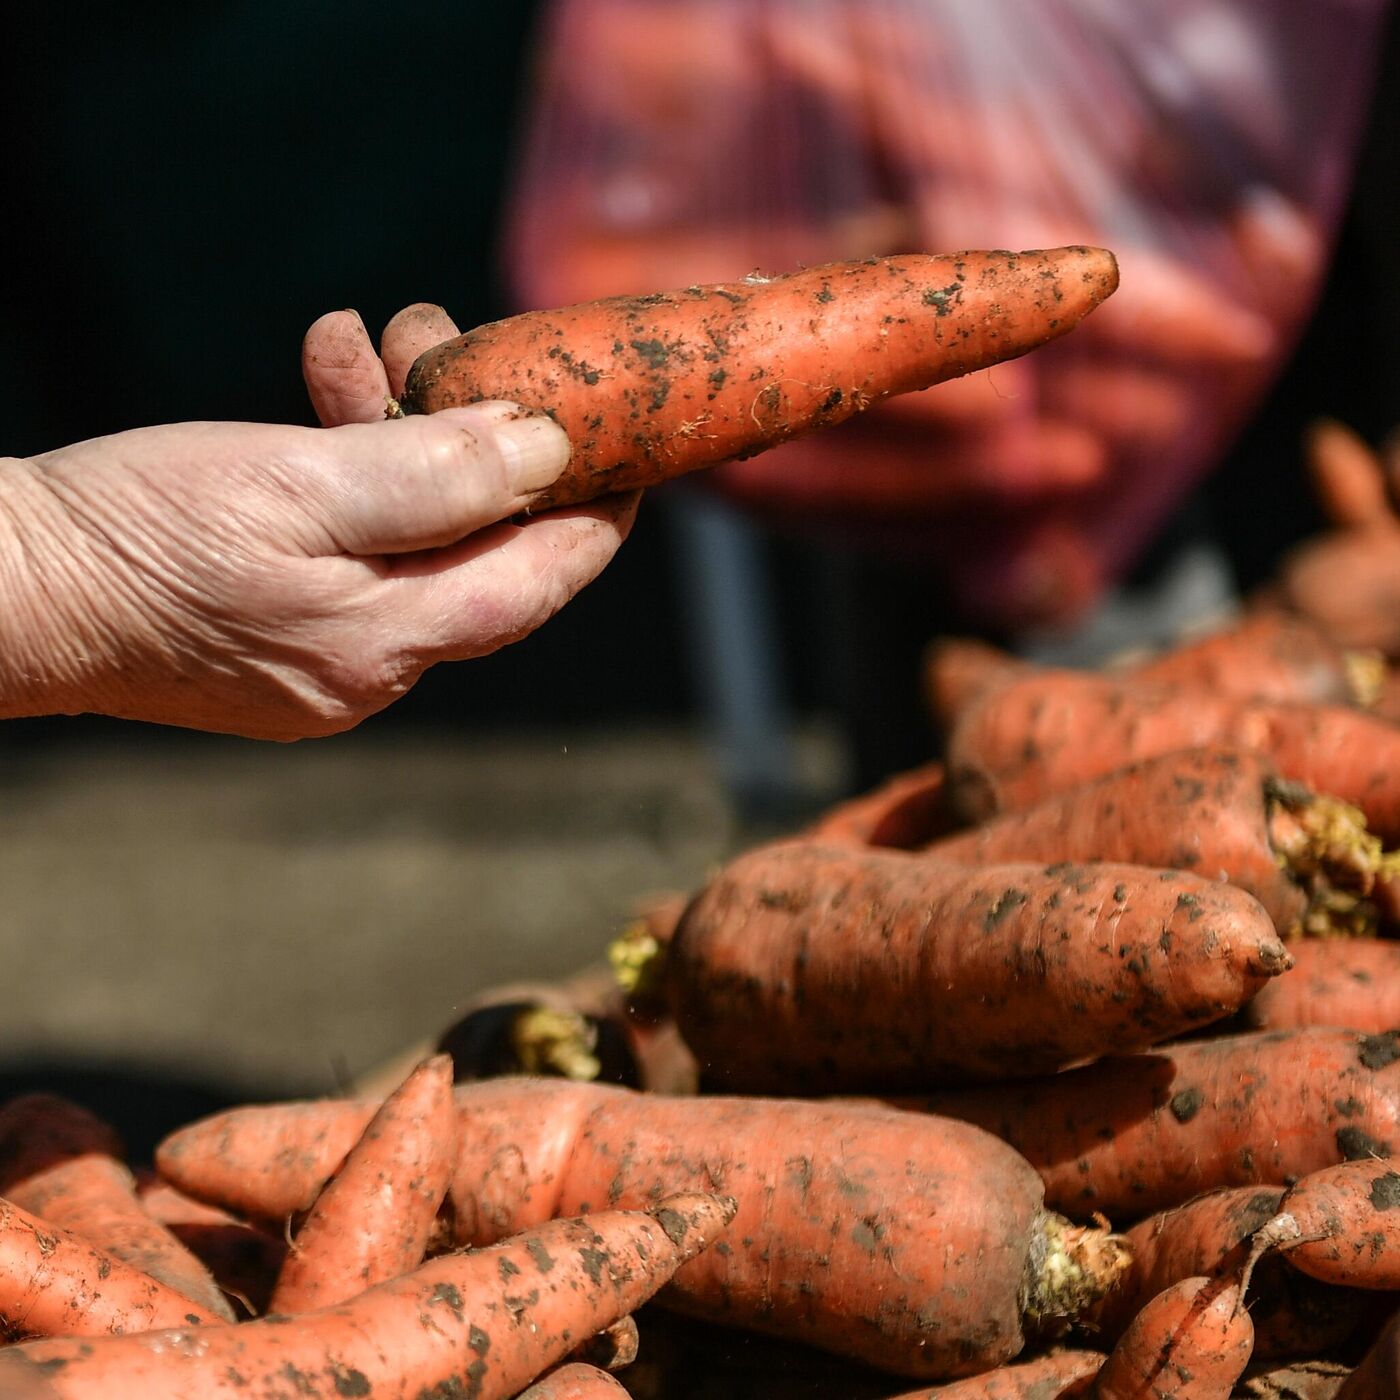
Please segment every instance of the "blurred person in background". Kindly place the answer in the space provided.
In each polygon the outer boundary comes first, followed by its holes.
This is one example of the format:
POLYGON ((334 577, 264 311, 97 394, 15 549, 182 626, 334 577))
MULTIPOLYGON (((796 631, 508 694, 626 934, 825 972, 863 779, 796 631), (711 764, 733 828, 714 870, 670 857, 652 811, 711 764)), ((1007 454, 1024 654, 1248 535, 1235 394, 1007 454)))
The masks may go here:
POLYGON ((1331 0, 1322 7, 1299 0, 1163 0, 1127 7, 1085 0, 1044 8, 981 0, 554 0, 542 38, 532 123, 507 249, 520 300, 541 306, 888 252, 1096 243, 1116 250, 1123 271, 1120 291, 1073 335, 1030 356, 882 406, 835 430, 717 470, 705 484, 668 489, 687 554, 703 658, 736 780, 781 762, 780 684, 760 664, 777 650, 762 620, 764 579, 747 521, 830 548, 842 559, 835 646, 844 645, 859 784, 913 759, 896 694, 914 692, 912 647, 950 618, 1044 659, 1091 664, 1116 648, 1149 643, 1235 600, 1227 564, 1190 529, 1154 598, 1130 606, 1118 586, 1159 540, 1198 482, 1220 464, 1291 352, 1324 283, 1376 69, 1383 0, 1331 0))

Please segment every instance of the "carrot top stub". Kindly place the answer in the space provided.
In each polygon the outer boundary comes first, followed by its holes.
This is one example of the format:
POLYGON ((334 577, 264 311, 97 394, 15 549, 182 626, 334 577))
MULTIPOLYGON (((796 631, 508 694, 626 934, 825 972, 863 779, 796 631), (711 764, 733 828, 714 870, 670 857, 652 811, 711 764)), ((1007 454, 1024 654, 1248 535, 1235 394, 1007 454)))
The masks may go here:
POLYGON ((886 396, 918 390, 1021 355, 1069 331, 1118 286, 1114 254, 1100 248, 1070 247, 1020 252, 1001 250, 875 258, 650 295, 616 297, 554 311, 537 311, 486 325, 429 350, 412 367, 401 406, 409 412, 429 412, 488 399, 511 400, 553 416, 569 433, 575 456, 563 476, 533 499, 536 510, 657 483, 703 466, 752 455, 804 433, 841 422, 886 396))

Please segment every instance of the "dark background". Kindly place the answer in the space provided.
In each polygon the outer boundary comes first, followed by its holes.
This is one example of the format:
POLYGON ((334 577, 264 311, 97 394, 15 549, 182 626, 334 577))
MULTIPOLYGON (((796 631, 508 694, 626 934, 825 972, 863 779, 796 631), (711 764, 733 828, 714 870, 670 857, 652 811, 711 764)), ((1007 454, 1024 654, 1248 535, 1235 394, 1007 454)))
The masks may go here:
MULTIPOLYGON (((0 364, 9 390, 2 450, 22 455, 126 427, 194 418, 310 421, 296 366, 301 333, 324 310, 354 305, 374 333, 404 303, 440 300, 465 327, 509 311, 494 259, 499 213, 520 120, 536 4, 380 6, 357 0, 290 5, 136 0, 120 7, 31 6, 10 27, 7 218, 13 241, 0 332, 0 364)), ((1308 416, 1331 412, 1376 440, 1394 427, 1400 375, 1400 285, 1396 273, 1397 44, 1392 22, 1371 131, 1331 278, 1311 328, 1264 410, 1139 572, 1145 578, 1185 531, 1216 531, 1246 588, 1259 580, 1286 545, 1318 525, 1300 473, 1298 438, 1308 416)), ((672 537, 651 502, 626 548, 600 581, 530 642, 464 668, 440 668, 373 726, 564 723, 692 716, 694 704, 677 598, 672 537)), ((922 640, 959 621, 877 569, 776 540, 773 547, 787 684, 799 708, 854 713, 873 690, 902 688, 910 712, 903 727, 886 716, 876 767, 918 757, 909 667, 922 640), (845 608, 818 607, 837 577, 845 608)), ((0 744, 104 729, 99 720, 6 725, 0 744)), ((166 741, 161 731, 113 728, 136 744, 166 741)))

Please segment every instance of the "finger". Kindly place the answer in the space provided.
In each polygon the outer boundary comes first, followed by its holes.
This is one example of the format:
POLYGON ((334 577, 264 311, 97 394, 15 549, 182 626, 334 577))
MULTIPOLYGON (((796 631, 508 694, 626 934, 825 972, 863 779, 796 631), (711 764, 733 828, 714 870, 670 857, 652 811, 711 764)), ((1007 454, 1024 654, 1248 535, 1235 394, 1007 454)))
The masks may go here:
POLYGON ((533 494, 556 479, 568 463, 571 451, 567 435, 551 419, 512 404, 494 401, 376 424, 355 424, 336 429, 333 441, 316 434, 310 467, 318 483, 326 530, 335 551, 360 555, 408 552, 445 546, 525 509, 533 494))
POLYGON ((390 392, 387 376, 358 312, 344 309, 321 316, 307 331, 302 345, 302 370, 308 393, 321 425, 329 428, 349 423, 370 423, 384 420, 390 392))
POLYGON ((589 507, 545 513, 524 525, 500 524, 450 549, 395 562, 386 587, 396 592, 427 663, 482 656, 523 637, 544 623, 602 571, 625 539, 636 515, 637 493, 593 503, 589 507))
POLYGON ((408 371, 416 359, 425 351, 460 334, 457 326, 442 307, 428 303, 415 303, 396 313, 386 325, 381 340, 381 356, 391 392, 395 398, 401 396, 408 371))

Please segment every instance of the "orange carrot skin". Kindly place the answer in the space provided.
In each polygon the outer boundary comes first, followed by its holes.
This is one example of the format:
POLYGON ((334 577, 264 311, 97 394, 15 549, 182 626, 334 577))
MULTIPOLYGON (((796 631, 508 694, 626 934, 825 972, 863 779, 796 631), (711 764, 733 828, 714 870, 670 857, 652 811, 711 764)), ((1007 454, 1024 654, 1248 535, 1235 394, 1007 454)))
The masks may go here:
POLYGON ((1289 1265, 1322 1282, 1364 1289, 1400 1290, 1400 1162, 1390 1157, 1345 1162, 1308 1175, 1287 1190, 1278 1212, 1292 1216, 1303 1237, 1298 1243, 1282 1247, 1289 1265))
POLYGON ((806 833, 811 839, 826 842, 845 842, 865 846, 913 849, 943 835, 951 822, 945 804, 945 773, 941 763, 934 763, 894 775, 869 793, 861 794, 827 811, 806 833))
POLYGON ((582 1363, 573 1363, 554 1370, 521 1393, 517 1400, 613 1400, 617 1397, 627 1397, 628 1393, 623 1385, 606 1372, 582 1363))
POLYGON ((1045 670, 1007 683, 970 707, 949 738, 950 790, 963 815, 972 821, 1024 806, 1138 761, 1189 748, 1220 746, 1259 750, 1272 758, 1281 776, 1360 807, 1373 831, 1389 842, 1400 836, 1400 728, 1348 707, 1254 701, 1196 690, 1145 686, 1101 675, 1045 670))
POLYGON ((1241 1306, 1239 1286, 1232 1281, 1200 1277, 1179 1282, 1152 1299, 1136 1318, 1100 1370, 1094 1393, 1096 1400, 1227 1400, 1250 1360, 1253 1348, 1253 1327, 1249 1311, 1241 1306))
POLYGON ((269 1306, 276 1313, 306 1312, 340 1303, 377 1284, 405 1273, 421 1263, 455 1166, 457 1123, 452 1095, 453 1073, 451 1057, 439 1054, 422 1063, 384 1103, 316 1201, 285 1260, 269 1306))
MULTIPOLYGON (((662 1300, 691 1315, 803 1342, 915 1378, 967 1374, 1012 1360, 1025 1344, 1018 1298, 1041 1213, 1041 1180, 1013 1150, 975 1127, 886 1109, 788 1100, 665 1097, 555 1079, 502 1079, 457 1086, 461 1146, 451 1196, 459 1243, 485 1245, 557 1215, 654 1200, 660 1195, 715 1181, 740 1204, 725 1245, 684 1266, 662 1300)), ((324 1149, 336 1134, 351 1142, 374 1110, 374 1104, 330 1101, 296 1106, 261 1106, 224 1113, 181 1130, 157 1154, 161 1170, 191 1193, 220 1197, 255 1215, 273 1216, 311 1192, 336 1165, 324 1149), (281 1170, 258 1171, 270 1148, 281 1170)))
POLYGON ((1289 945, 1294 967, 1262 988, 1240 1014, 1243 1024, 1251 1029, 1274 1030, 1314 1025, 1339 1027, 1376 1034, 1400 1024, 1400 943, 1386 939, 1301 940, 1289 945))
POLYGON ((223 1320, 135 1268, 98 1249, 77 1235, 48 1225, 8 1201, 0 1200, 0 1330, 16 1335, 97 1336, 175 1326, 215 1325, 223 1320))
POLYGON ((666 969, 675 1024, 702 1065, 707 1086, 731 1092, 808 1094, 905 1089, 1048 1072, 1088 1056, 1149 1045, 1229 1015, 1290 961, 1265 911, 1244 891, 1189 875, 1124 865, 952 867, 904 852, 850 849, 799 840, 758 848, 732 862, 693 900, 668 950, 666 969))
POLYGON ((378 1285, 346 1303, 291 1319, 277 1316, 197 1334, 170 1330, 80 1342, 57 1340, 19 1345, 11 1353, 47 1374, 54 1393, 68 1400, 89 1400, 96 1395, 137 1396, 150 1400, 213 1400, 218 1397, 371 1396, 376 1400, 459 1394, 481 1400, 508 1400, 563 1357, 579 1337, 600 1330, 650 1297, 682 1261, 724 1233, 729 1209, 715 1197, 686 1197, 662 1201, 647 1212, 604 1211, 589 1219, 553 1222, 489 1250, 440 1256, 407 1275, 378 1285))
POLYGON ((555 311, 537 311, 483 326, 425 352, 409 373, 402 404, 410 412, 429 412, 488 399, 506 399, 551 414, 569 434, 575 456, 563 476, 532 499, 532 510, 576 503, 607 493, 651 485, 706 465, 750 455, 809 431, 841 422, 885 396, 915 390, 1013 358, 1065 333, 1117 287, 1117 263, 1106 251, 1079 247, 1017 253, 998 251, 902 256, 812 267, 784 276, 597 301, 555 311))
POLYGON ((949 1091, 897 1102, 973 1122, 1004 1138, 1040 1170, 1050 1207, 1077 1214, 1098 1210, 1123 1224, 1222 1186, 1282 1185, 1345 1160, 1391 1155, 1400 1145, 1400 1031, 1368 1036, 1325 1027, 1188 1041, 1141 1055, 1114 1057, 1046 1079, 949 1091))
POLYGON ((973 829, 943 838, 925 847, 929 857, 971 866, 1004 861, 1116 861, 1189 871, 1208 879, 1224 878, 1259 900, 1280 932, 1296 929, 1308 906, 1307 892, 1280 867, 1270 840, 1267 790, 1278 774, 1267 755, 1228 749, 1194 749, 1147 759, 994 818, 973 829))
POLYGON ((1346 651, 1312 622, 1280 611, 1261 609, 1233 625, 1133 666, 1126 672, 1134 681, 1165 685, 1193 686, 1239 697, 1290 702, 1351 704, 1358 700, 1349 678, 1346 651))
POLYGON ((1026 671, 1029 665, 1018 657, 977 639, 944 636, 935 640, 926 650, 922 665, 923 694, 928 708, 941 730, 947 731, 973 700, 1002 682, 1026 671))
POLYGON ((903 1393, 892 1400, 1065 1400, 1088 1393, 1105 1358, 1101 1352, 1085 1350, 1058 1350, 1025 1362, 1005 1366, 939 1387, 903 1393))
MULTIPOLYGON (((1153 1297, 1187 1278, 1222 1275, 1240 1268, 1248 1256, 1251 1235, 1276 1215, 1286 1190, 1281 1187, 1237 1187, 1213 1191, 1141 1221, 1125 1233, 1133 1261, 1130 1269, 1081 1328, 1085 1339, 1100 1347, 1114 1343, 1153 1297)), ((1364 1297, 1351 1288, 1328 1288, 1301 1277, 1276 1256, 1266 1255, 1256 1265, 1250 1283, 1250 1311, 1255 1330, 1255 1359, 1322 1354, 1353 1337, 1366 1310, 1364 1297)))

